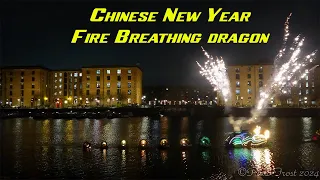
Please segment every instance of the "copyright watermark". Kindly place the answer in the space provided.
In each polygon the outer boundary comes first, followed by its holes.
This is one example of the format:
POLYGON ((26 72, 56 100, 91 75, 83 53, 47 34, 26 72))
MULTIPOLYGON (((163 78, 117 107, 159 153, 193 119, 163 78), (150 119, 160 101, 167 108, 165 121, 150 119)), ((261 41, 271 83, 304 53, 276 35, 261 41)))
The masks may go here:
POLYGON ((238 175, 243 177, 246 176, 269 176, 288 177, 310 177, 317 178, 320 176, 320 172, 318 171, 304 170, 306 171, 300 170, 286 171, 281 168, 275 168, 271 171, 260 171, 256 169, 244 168, 239 168, 238 171, 238 175))

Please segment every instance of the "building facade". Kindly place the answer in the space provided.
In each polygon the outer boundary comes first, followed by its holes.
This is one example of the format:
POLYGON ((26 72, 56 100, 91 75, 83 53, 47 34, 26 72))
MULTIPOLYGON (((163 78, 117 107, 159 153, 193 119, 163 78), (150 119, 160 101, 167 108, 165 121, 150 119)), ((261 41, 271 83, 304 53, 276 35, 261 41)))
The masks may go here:
POLYGON ((39 106, 44 105, 49 102, 50 80, 49 82, 50 76, 50 70, 42 67, 8 67, 6 68, 2 68, 1 76, 2 82, 2 105, 17 106, 35 107, 39 106))
MULTIPOLYGON (((231 90, 231 102, 232 106, 241 107, 249 107, 254 106, 260 97, 260 93, 267 84, 273 75, 273 64, 265 64, 263 65, 248 65, 228 66, 227 70, 230 82, 231 90)), ((320 101, 320 97, 318 97, 319 92, 320 88, 320 73, 319 68, 315 68, 299 80, 295 82, 295 85, 285 89, 276 96, 269 99, 269 106, 300 107, 309 106, 318 106, 320 101)), ((219 95, 218 100, 218 104, 223 105, 222 99, 219 95)))
POLYGON ((52 70, 42 67, 5 67, 0 70, 0 102, 2 106, 29 107, 36 107, 43 106, 60 108, 74 106, 111 106, 121 104, 141 104, 142 94, 142 70, 137 66, 98 66, 94 67, 85 67, 78 70, 52 70))
POLYGON ((143 98, 144 104, 151 105, 185 105, 189 104, 198 105, 212 105, 217 104, 216 101, 217 99, 216 92, 214 92, 212 87, 203 87, 181 86, 177 86, 173 87, 169 86, 147 86, 149 87, 144 87, 144 96, 143 98))

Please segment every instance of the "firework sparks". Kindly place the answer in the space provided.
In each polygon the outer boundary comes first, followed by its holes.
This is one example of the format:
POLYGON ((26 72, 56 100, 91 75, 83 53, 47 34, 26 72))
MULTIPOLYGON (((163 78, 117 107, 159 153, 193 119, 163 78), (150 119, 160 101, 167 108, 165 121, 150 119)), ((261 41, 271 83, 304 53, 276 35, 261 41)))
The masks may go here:
POLYGON ((283 47, 279 52, 275 59, 275 68, 273 73, 274 75, 266 86, 265 86, 260 95, 260 98, 255 109, 253 111, 251 120, 255 120, 263 113, 263 109, 268 105, 270 99, 274 97, 276 94, 287 93, 291 88, 291 87, 296 85, 299 80, 306 77, 310 70, 315 68, 307 69, 309 63, 312 63, 315 58, 316 50, 310 54, 303 56, 301 52, 305 38, 303 38, 299 35, 295 38, 293 44, 286 53, 286 45, 289 35, 289 21, 291 14, 290 14, 285 24, 285 31, 283 47))
POLYGON ((218 58, 215 59, 211 56, 202 48, 203 51, 208 60, 205 62, 204 66, 202 66, 197 62, 198 65, 201 69, 200 74, 206 78, 214 88, 214 90, 221 94, 226 105, 230 102, 230 84, 226 69, 226 67, 222 57, 218 58))

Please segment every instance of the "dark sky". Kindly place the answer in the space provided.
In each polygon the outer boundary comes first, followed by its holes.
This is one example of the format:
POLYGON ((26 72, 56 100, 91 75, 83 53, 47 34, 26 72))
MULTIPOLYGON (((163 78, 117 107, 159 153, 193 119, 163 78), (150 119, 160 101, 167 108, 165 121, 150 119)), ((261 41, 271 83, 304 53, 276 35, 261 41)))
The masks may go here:
POLYGON ((268 63, 272 62, 281 45, 283 34, 283 24, 289 13, 293 13, 290 23, 291 34, 296 35, 300 33, 307 37, 305 51, 311 51, 320 47, 320 11, 316 1, 287 2, 267 1, 250 2, 246 1, 236 3, 232 1, 228 3, 221 3, 215 2, 205 3, 197 1, 197 3, 189 2, 174 3, 167 1, 162 3, 130 2, 109 2, 99 3, 77 2, 73 1, 66 3, 51 2, 25 3, 21 2, 9 3, 2 2, 0 6, 2 51, 1 65, 42 65, 54 69, 78 68, 89 65, 108 65, 112 64, 129 65, 140 64, 144 72, 144 85, 170 85, 174 84, 185 85, 204 85, 208 84, 199 74, 195 61, 204 62, 204 57, 201 51, 201 45, 213 55, 223 56, 227 64, 268 63), (112 37, 107 44, 70 44, 75 29, 87 29, 92 32, 110 33, 114 38, 118 29, 129 29, 136 32, 199 32, 204 33, 202 44, 112 44, 112 37), (173 8, 178 7, 182 10, 201 11, 203 12, 198 23, 89 23, 92 10, 96 7, 104 7, 111 11, 159 11, 159 20, 161 19, 167 6, 173 8), (205 44, 209 33, 215 32, 237 33, 250 32, 272 33, 268 44, 205 44), (206 23, 208 7, 221 8, 231 11, 251 11, 252 15, 249 23, 206 23))

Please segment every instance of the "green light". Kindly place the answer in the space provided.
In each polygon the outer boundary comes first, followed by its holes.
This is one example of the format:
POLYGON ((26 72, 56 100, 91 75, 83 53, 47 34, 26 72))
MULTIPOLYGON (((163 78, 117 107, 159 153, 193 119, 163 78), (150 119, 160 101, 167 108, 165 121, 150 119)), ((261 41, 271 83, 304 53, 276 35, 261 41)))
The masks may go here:
POLYGON ((204 136, 200 139, 200 145, 206 147, 207 147, 211 145, 210 139, 208 137, 204 136))

